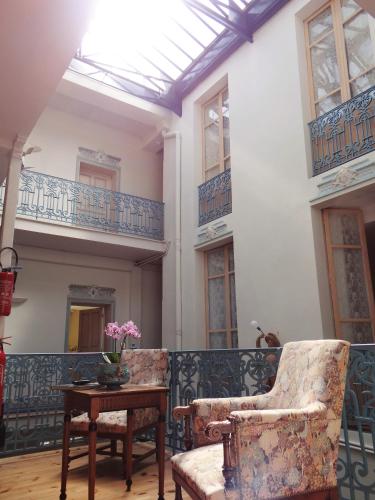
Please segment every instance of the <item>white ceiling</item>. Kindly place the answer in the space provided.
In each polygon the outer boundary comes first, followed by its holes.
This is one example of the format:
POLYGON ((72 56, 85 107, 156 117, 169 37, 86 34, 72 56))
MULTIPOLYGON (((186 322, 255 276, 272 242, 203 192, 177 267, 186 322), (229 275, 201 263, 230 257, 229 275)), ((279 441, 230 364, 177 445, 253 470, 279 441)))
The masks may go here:
POLYGON ((0 65, 1 69, 0 114, 0 145, 10 148, 17 135, 28 136, 47 103, 50 96, 55 90, 74 54, 87 28, 88 21, 96 4, 96 0, 0 0, 0 65))
POLYGON ((143 138, 149 135, 154 131, 154 127, 123 115, 119 114, 113 112, 77 99, 62 94, 56 93, 49 99, 49 105, 55 109, 69 113, 71 113, 82 118, 99 123, 103 125, 124 131, 124 132, 135 136, 139 138, 143 138))

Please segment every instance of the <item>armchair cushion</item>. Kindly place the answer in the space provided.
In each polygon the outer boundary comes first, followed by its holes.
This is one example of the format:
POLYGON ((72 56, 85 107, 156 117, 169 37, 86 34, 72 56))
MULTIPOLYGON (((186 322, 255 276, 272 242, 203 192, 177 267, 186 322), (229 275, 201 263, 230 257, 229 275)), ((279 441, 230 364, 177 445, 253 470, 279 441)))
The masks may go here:
POLYGON ((275 409, 235 411, 231 412, 230 416, 232 421, 236 422, 240 422, 257 425, 264 424, 273 424, 281 422, 301 421, 299 422, 321 419, 326 419, 327 415, 327 408, 322 402, 315 402, 302 409, 275 409))
MULTIPOLYGON (((97 424, 97 430, 98 434, 103 433, 112 433, 119 434, 126 433, 127 429, 127 411, 101 412, 96 422, 97 424)), ((150 408, 134 409, 134 430, 137 430, 143 427, 157 423, 159 414, 158 409, 151 407, 150 408)), ((81 432, 85 433, 88 432, 89 421, 87 413, 71 418, 71 432, 81 432)))
POLYGON ((199 493, 200 498, 207 500, 224 500, 226 497, 224 491, 224 478, 222 473, 223 459, 223 448, 222 444, 214 444, 208 446, 197 448, 188 452, 175 455, 171 458, 172 468, 185 482, 190 488, 199 493))

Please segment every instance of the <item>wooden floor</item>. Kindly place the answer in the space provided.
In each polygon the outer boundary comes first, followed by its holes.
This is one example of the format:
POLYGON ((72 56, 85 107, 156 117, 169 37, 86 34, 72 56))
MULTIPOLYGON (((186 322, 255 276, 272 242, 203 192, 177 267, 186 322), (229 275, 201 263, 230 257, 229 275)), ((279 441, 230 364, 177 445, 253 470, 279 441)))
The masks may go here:
MULTIPOLYGON (((60 487, 61 450, 40 453, 0 459, 0 500, 58 500, 60 487)), ((137 465, 133 477, 132 492, 125 492, 124 482, 121 478, 122 469, 121 460, 98 456, 95 500, 114 500, 136 498, 141 498, 145 500, 156 500, 158 487, 158 472, 154 457, 150 457, 137 465)), ((71 463, 67 486, 67 500, 83 500, 87 498, 87 456, 71 463)), ((174 500, 174 488, 171 476, 170 461, 166 460, 165 487, 165 500, 174 500)))

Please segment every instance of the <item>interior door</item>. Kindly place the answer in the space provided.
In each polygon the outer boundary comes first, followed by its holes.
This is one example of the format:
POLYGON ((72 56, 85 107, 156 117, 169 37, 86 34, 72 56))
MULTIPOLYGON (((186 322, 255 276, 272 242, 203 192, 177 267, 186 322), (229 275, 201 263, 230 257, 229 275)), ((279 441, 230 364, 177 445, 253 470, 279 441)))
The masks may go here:
POLYGON ((373 343, 375 338, 374 331, 375 322, 373 289, 371 279, 364 224, 362 211, 358 209, 331 208, 323 210, 323 216, 328 264, 328 270, 334 317, 336 336, 356 344, 373 343))
POLYGON ((103 312, 101 308, 94 308, 96 309, 80 310, 79 327, 78 350, 80 352, 97 352, 102 351, 103 327, 103 312))

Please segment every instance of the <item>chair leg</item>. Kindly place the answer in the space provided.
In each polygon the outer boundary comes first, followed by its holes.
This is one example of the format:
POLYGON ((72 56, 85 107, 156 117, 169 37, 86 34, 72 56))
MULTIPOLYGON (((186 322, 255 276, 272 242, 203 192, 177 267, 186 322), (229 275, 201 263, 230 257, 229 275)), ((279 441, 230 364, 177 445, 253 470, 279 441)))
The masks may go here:
POLYGON ((112 457, 116 456, 117 452, 117 440, 111 440, 111 455, 112 457))
POLYGON ((175 483, 175 500, 183 500, 182 497, 182 490, 181 485, 180 485, 177 483, 175 483))

